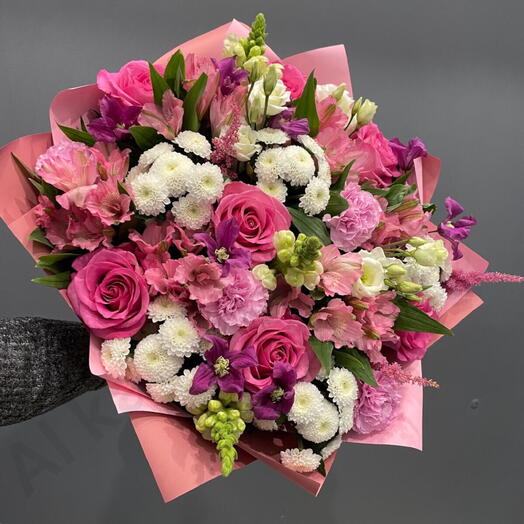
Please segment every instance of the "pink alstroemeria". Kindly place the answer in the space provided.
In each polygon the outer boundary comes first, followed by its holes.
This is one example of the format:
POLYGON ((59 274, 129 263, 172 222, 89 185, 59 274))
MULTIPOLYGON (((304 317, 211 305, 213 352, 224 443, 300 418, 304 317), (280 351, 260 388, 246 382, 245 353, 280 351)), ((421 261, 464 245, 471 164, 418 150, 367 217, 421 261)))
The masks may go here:
POLYGON ((349 253, 341 254, 337 247, 333 245, 329 245, 321 248, 321 255, 320 262, 325 270, 320 277, 320 286, 324 291, 327 296, 333 296, 337 294, 342 296, 351 295, 353 284, 359 279, 363 272, 361 266, 362 259, 357 253, 349 253))
POLYGON ((143 126, 148 126, 155 129, 168 140, 172 140, 177 136, 181 129, 183 116, 184 112, 183 107, 183 102, 175 97, 172 91, 169 89, 164 92, 162 99, 162 105, 159 106, 154 103, 149 103, 145 104, 138 118, 138 122, 143 126))
POLYGON ((300 287, 290 286, 285 280, 281 274, 277 278, 277 287, 270 293, 269 300, 269 311, 271 316, 277 318, 282 318, 289 314, 290 309, 296 309, 299 315, 307 319, 311 314, 314 301, 310 296, 303 293, 300 287))
POLYGON ((126 194, 120 192, 117 183, 116 179, 108 179, 97 184, 93 190, 89 192, 85 199, 84 207, 101 220, 104 225, 109 226, 129 221, 134 213, 130 210, 131 198, 126 194))

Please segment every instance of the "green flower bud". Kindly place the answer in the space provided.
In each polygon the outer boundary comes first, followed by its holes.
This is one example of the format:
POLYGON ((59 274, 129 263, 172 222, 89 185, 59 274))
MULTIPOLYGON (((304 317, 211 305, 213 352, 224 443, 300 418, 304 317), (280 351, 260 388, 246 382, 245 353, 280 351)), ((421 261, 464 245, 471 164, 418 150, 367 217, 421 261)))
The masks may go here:
POLYGON ((227 411, 226 409, 227 416, 229 420, 234 420, 239 418, 240 417, 240 413, 238 409, 228 409, 227 411))
POLYGON ((420 265, 431 267, 436 267, 441 265, 448 257, 448 252, 442 240, 438 240, 436 241, 428 242, 409 253, 420 265))
POLYGON ((281 249, 277 251, 277 258, 282 262, 285 264, 289 262, 292 266, 291 259, 294 257, 296 261, 297 259, 296 255, 295 258, 293 253, 294 253, 293 249, 281 249))
POLYGON ((276 232, 273 236, 273 243, 274 247, 278 250, 285 249, 292 249, 295 244, 295 236, 293 232, 289 230, 281 230, 276 232))
POLYGON ((408 294, 406 294, 405 297, 406 298, 411 301, 418 302, 422 302, 423 300, 423 298, 416 295, 408 294))
POLYGON ((267 72, 265 76, 263 85, 264 93, 267 97, 271 95, 277 83, 278 77, 278 73, 277 69, 275 65, 268 66, 267 72))
POLYGON ((208 410, 215 413, 218 413, 223 407, 222 402, 221 404, 220 400, 213 400, 215 399, 208 401, 208 410))
POLYGON ((427 243, 427 240, 424 239, 420 237, 411 237, 408 241, 408 243, 412 246, 416 248, 421 246, 427 243))
POLYGON ((356 115, 358 112, 362 104, 363 99, 361 98, 363 97, 359 97, 354 103, 352 107, 352 115, 356 115))
POLYGON ((219 396, 218 394, 219 399, 222 403, 224 406, 228 406, 230 403, 239 401, 238 400, 238 395, 235 393, 228 393, 221 391, 220 390, 219 396))
POLYGON ((399 291, 403 293, 418 293, 423 290, 422 286, 413 282, 408 281, 404 281, 399 283, 397 287, 398 291, 399 291))
POLYGON ((338 103, 342 97, 346 88, 346 84, 345 83, 341 83, 335 88, 331 94, 336 100, 338 103))
POLYGON ((212 428, 217 420, 217 419, 215 415, 209 415, 206 419, 204 423, 204 424, 206 428, 212 428))
POLYGON ((373 102, 368 99, 366 99, 362 104, 358 111, 357 116, 357 121, 359 126, 366 125, 372 121, 377 109, 377 105, 373 102))
POLYGON ((388 276, 395 279, 395 278, 399 278, 405 275, 407 271, 406 270, 406 269, 399 264, 392 264, 386 268, 386 272, 388 276))
POLYGON ((303 273, 300 269, 294 268, 288 268, 284 276, 287 283, 294 287, 301 287, 304 283, 304 277, 303 273))

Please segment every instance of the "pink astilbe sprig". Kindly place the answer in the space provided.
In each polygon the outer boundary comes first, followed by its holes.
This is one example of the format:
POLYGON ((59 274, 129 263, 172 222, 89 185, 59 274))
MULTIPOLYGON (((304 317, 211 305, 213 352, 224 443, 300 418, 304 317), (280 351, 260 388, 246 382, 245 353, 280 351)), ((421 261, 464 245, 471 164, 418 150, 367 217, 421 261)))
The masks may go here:
POLYGON ((399 363, 388 363, 380 366, 380 371, 394 380, 401 384, 412 384, 426 387, 439 388, 440 386, 436 381, 419 376, 412 375, 403 370, 399 363))
POLYGON ((231 124, 222 136, 216 137, 212 139, 214 149, 210 157, 210 161, 220 167, 224 175, 225 175, 234 180, 238 177, 237 173, 232 169, 234 165, 235 159, 234 155, 236 154, 235 145, 238 141, 238 132, 242 122, 241 115, 241 108, 237 105, 233 110, 231 124))
POLYGON ((489 272, 485 273, 475 271, 469 272, 461 270, 454 270, 451 276, 445 284, 446 289, 448 293, 456 291, 463 291, 484 283, 494 283, 505 282, 520 283, 524 282, 524 277, 516 275, 507 274, 498 272, 489 272))

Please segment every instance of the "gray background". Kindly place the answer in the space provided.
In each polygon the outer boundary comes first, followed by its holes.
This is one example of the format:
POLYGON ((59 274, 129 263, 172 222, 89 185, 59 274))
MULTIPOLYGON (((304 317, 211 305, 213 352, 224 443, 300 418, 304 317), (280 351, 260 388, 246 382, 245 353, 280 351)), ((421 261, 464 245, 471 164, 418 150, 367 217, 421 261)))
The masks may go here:
MULTIPOLYGON (((126 61, 137 58, 153 59, 180 42, 235 18, 248 21, 263 7, 269 22, 271 46, 284 57, 307 49, 338 43, 347 45, 355 92, 376 100, 380 107, 377 119, 386 135, 405 139, 418 134, 443 162, 443 175, 436 195, 439 202, 450 193, 480 220, 468 244, 490 260, 493 268, 508 272, 524 272, 522 226, 524 89, 522 23, 524 11, 519 1, 375 1, 355 2, 320 0, 248 2, 234 1, 14 1, 0 0, 0 144, 19 136, 48 129, 47 108, 57 90, 93 82, 100 67, 115 70, 126 61)), ((501 285, 479 290, 487 304, 462 323, 453 338, 439 342, 426 359, 425 374, 440 381, 441 390, 425 392, 425 453, 396 447, 347 445, 342 449, 320 496, 316 499, 259 463, 222 480, 217 480, 167 505, 163 503, 126 415, 117 416, 107 391, 95 392, 34 420, 0 430, 0 520, 1 524, 149 522, 256 523, 290 522, 523 523, 523 415, 522 287, 501 285)), ((60 318, 74 317, 56 293, 28 282, 36 273, 29 258, 2 223, 0 227, 1 316, 36 315, 60 318)))

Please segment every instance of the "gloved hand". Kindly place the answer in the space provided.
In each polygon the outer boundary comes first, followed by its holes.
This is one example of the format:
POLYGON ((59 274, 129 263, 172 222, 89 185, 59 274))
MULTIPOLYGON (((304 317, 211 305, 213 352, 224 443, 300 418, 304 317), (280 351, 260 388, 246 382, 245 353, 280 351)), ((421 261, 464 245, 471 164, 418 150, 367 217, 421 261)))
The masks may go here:
POLYGON ((0 425, 7 425, 23 421, 48 411, 88 391, 97 389, 105 385, 105 381, 91 374, 89 368, 89 334, 82 324, 75 322, 22 317, 10 319, 0 319, 0 425))

